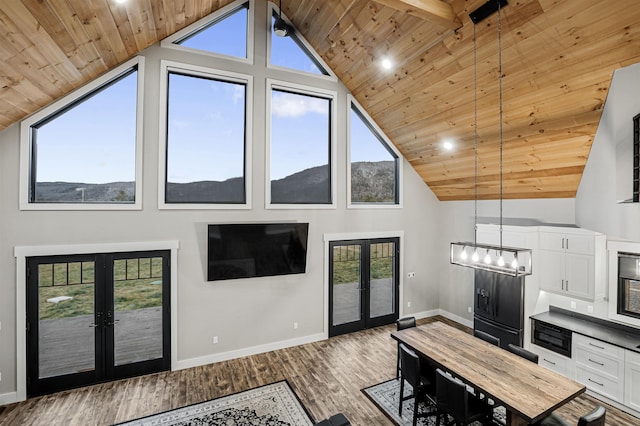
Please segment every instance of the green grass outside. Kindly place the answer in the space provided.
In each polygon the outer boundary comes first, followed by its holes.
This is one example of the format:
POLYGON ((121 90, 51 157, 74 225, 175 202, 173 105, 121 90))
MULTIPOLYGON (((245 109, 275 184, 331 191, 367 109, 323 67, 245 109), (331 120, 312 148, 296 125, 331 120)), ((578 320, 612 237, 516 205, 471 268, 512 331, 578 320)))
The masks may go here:
MULTIPOLYGON (((41 265, 39 277, 40 285, 40 294, 39 307, 41 320, 52 319, 94 314, 94 270, 93 262, 64 263, 49 265, 41 265), (54 304, 46 300, 58 296, 69 296, 74 298, 54 304)), ((116 312, 159 306, 162 306, 162 291, 161 278, 155 277, 161 275, 162 267, 161 260, 139 259, 130 259, 128 263, 120 259, 114 262, 114 286, 115 308, 116 312), (127 279, 127 274, 137 279, 127 279)))
MULTIPOLYGON (((342 284, 359 282, 360 276, 360 253, 359 246, 355 245, 349 246, 341 246, 334 248, 333 279, 333 284, 342 284)), ((372 244, 370 254, 371 260, 370 269, 371 279, 376 279, 393 277, 394 258, 388 254, 392 243, 384 243, 382 244, 372 244)))

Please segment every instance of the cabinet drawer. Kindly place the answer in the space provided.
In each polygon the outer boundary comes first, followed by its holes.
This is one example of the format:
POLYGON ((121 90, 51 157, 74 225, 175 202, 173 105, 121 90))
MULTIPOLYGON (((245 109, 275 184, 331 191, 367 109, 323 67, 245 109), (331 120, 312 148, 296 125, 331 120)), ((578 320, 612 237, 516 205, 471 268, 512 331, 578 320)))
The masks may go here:
POLYGON ((622 381, 608 377, 580 364, 576 365, 576 380, 581 383, 582 383, 589 389, 614 400, 622 402, 623 390, 622 381))
POLYGON ((606 356, 600 353, 595 353, 589 350, 589 348, 583 345, 576 345, 573 351, 573 355, 577 364, 589 367, 608 377, 613 380, 620 379, 624 371, 624 358, 621 359, 616 357, 606 356))
POLYGON ((571 378, 572 375, 570 374, 571 368, 570 368, 572 361, 568 358, 561 355, 538 346, 532 343, 530 350, 539 355, 539 359, 538 364, 563 375, 571 378))
POLYGON ((624 349, 614 345, 594 339, 588 337, 580 334, 574 333, 573 336, 573 340, 574 348, 581 345, 582 350, 586 350, 592 353, 618 359, 622 361, 624 358, 624 349))

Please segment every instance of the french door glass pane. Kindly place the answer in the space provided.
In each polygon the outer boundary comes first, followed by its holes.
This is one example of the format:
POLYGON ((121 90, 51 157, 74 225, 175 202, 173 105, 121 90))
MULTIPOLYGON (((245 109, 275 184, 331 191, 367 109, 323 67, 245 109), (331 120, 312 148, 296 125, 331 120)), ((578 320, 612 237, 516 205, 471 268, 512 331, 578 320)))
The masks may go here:
POLYGON ((339 245, 333 247, 333 275, 332 279, 333 287, 333 314, 332 323, 334 326, 362 320, 361 319, 361 299, 360 295, 361 271, 361 245, 339 245))
POLYGON ((162 257, 152 258, 131 258, 114 260, 113 266, 114 286, 114 358, 116 366, 155 359, 162 358, 163 354, 162 313, 162 290, 163 276, 162 257))
POLYGON ((38 275, 39 305, 38 311, 39 327, 39 378, 45 378, 95 370, 95 308, 94 304, 95 282, 95 262, 90 262, 69 262, 38 264, 38 275))
POLYGON ((395 243, 391 242, 370 244, 370 317, 373 318, 393 314, 395 309, 394 267, 395 263, 395 243))

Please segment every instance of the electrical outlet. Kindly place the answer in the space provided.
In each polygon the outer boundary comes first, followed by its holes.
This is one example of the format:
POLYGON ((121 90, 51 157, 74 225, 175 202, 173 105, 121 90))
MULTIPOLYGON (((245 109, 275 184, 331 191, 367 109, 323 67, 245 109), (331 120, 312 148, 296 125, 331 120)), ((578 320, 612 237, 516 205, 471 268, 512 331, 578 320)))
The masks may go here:
POLYGON ((2 374, 0 371, 0 383, 2 380, 2 374))
POLYGON ((411 303, 409 300, 407 303, 407 307, 411 307, 411 303))
POLYGON ((415 276, 415 272, 409 272, 407 275, 408 278, 414 278, 415 276))
POLYGON ((587 312, 592 314, 594 311, 593 305, 588 305, 587 308, 587 312))
POLYGON ((577 307, 577 306, 575 301, 571 301, 570 303, 571 309, 576 309, 577 307))
POLYGON ((296 329, 298 328, 298 322, 294 322, 293 324, 293 328, 296 329))
POLYGON ((472 308, 470 305, 468 308, 468 313, 472 313, 472 308))
POLYGON ((217 344, 218 342, 218 336, 213 336, 212 341, 213 344, 217 344))

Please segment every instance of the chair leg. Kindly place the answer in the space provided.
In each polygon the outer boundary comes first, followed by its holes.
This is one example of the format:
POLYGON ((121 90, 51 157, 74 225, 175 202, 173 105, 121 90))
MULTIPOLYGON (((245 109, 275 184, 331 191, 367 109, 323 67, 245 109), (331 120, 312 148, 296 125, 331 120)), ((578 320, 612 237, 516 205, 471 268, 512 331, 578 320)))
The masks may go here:
POLYGON ((400 347, 398 343, 397 354, 397 363, 396 374, 396 378, 397 380, 400 376, 400 347))
POLYGON ((403 397, 404 385, 404 381, 402 378, 400 381, 400 388, 399 405, 398 414, 401 418, 402 414, 403 397))
POLYGON ((418 399, 417 394, 414 389, 414 402, 413 421, 413 426, 417 426, 418 408, 419 403, 418 399))
POLYGON ((436 426, 440 426, 440 417, 441 413, 439 409, 436 412, 436 426))

